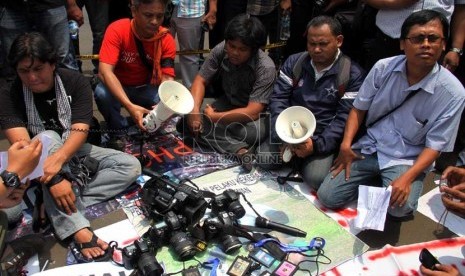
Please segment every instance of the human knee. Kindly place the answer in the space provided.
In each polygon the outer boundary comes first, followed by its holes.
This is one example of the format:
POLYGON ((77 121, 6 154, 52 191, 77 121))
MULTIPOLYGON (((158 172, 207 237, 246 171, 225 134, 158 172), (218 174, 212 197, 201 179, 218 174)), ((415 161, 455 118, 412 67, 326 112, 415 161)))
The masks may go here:
POLYGON ((322 182, 324 183, 318 188, 317 193, 317 197, 320 203, 325 207, 331 209, 336 209, 341 208, 345 206, 347 202, 337 197, 335 193, 335 189, 331 187, 327 187, 329 183, 322 182))

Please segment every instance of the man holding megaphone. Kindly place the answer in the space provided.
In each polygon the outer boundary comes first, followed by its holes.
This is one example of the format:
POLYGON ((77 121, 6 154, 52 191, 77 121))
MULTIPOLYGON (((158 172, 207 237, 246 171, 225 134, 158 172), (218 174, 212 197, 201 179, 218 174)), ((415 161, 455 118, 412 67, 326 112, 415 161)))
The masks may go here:
POLYGON ((250 148, 263 139, 266 135, 264 124, 265 120, 259 114, 264 111, 269 100, 276 74, 275 64, 260 48, 266 44, 265 28, 258 19, 242 14, 232 19, 225 30, 225 41, 217 45, 209 55, 193 82, 191 92, 194 99, 194 109, 183 122, 183 135, 193 135, 197 143, 204 147, 211 148, 220 153, 237 155, 243 162, 243 168, 250 172, 251 168, 251 153, 250 148), (215 93, 219 95, 212 104, 205 107, 202 114, 201 109, 207 87, 214 87, 215 93), (217 86, 212 85, 217 82, 217 86))
POLYGON ((111 148, 120 149, 124 146, 121 137, 125 134, 124 130, 128 127, 128 122, 120 113, 121 106, 125 108, 131 116, 135 124, 142 130, 146 130, 143 121, 143 116, 149 113, 153 106, 159 102, 158 90, 161 83, 167 80, 173 80, 175 75, 174 66, 175 50, 175 41, 167 29, 161 26, 163 21, 166 7, 168 0, 131 0, 131 12, 134 19, 124 19, 118 20, 109 25, 105 33, 100 52, 99 75, 100 81, 95 90, 95 100, 99 110, 103 116, 113 136, 107 144, 111 148))
POLYGON ((341 141, 345 123, 354 98, 358 90, 364 79, 364 71, 340 51, 343 40, 341 25, 335 20, 326 16, 318 16, 310 21, 307 26, 307 52, 300 53, 290 56, 285 62, 281 69, 270 100, 271 124, 271 137, 257 149, 257 161, 259 166, 268 169, 276 169, 282 167, 282 161, 289 161, 293 155, 302 163, 299 168, 306 183, 317 190, 330 168, 335 154, 341 141), (316 129, 311 121, 313 114, 316 121, 316 129), (284 133, 286 129, 291 131, 284 133))

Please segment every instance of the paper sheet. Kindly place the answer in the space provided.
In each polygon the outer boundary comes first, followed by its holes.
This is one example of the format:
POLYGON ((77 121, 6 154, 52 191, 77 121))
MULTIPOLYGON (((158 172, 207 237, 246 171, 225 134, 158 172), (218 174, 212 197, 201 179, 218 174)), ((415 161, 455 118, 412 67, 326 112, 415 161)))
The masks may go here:
MULTIPOLYGON (((34 170, 28 176, 23 179, 23 183, 26 179, 35 179, 35 178, 43 176, 43 167, 45 159, 48 157, 49 146, 50 144, 50 139, 45 136, 43 136, 42 143, 42 151, 40 159, 38 164, 34 170)), ((6 169, 8 165, 8 152, 6 151, 2 151, 4 152, 0 152, 0 170, 3 170, 2 171, 6 169)))
POLYGON ((358 204, 357 207, 358 214, 355 220, 355 227, 362 229, 371 229, 381 231, 383 231, 386 218, 387 209, 389 205, 389 201, 392 189, 391 185, 388 188, 360 185, 359 188, 358 204))

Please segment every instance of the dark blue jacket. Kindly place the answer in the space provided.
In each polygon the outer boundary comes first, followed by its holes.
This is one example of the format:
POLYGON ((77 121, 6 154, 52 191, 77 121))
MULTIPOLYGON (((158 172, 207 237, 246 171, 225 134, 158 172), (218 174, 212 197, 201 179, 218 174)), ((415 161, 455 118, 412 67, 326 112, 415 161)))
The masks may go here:
POLYGON ((350 78, 345 90, 344 96, 340 98, 338 92, 337 76, 339 72, 340 60, 341 54, 332 68, 328 71, 315 83, 315 74, 310 60, 310 56, 303 61, 302 66, 302 72, 300 78, 295 86, 292 83, 294 79, 293 72, 293 67, 299 57, 302 53, 298 53, 290 56, 285 62, 281 68, 280 72, 272 93, 269 106, 271 114, 271 138, 273 142, 281 142, 275 130, 275 123, 278 116, 283 110, 291 106, 302 106, 308 108, 315 116, 317 122, 316 129, 312 137, 314 150, 314 154, 323 154, 337 151, 342 140, 346 121, 354 99, 365 77, 365 73, 361 67, 352 61, 350 71, 350 78))

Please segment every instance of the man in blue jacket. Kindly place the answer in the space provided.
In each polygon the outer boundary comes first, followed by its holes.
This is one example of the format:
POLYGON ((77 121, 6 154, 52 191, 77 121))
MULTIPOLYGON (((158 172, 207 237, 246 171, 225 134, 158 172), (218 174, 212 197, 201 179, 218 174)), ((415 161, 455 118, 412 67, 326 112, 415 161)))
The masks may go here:
POLYGON ((338 150, 342 137, 346 120, 354 99, 364 79, 365 74, 361 68, 353 62, 339 50, 343 42, 342 29, 340 23, 328 16, 317 16, 307 24, 307 52, 292 55, 285 62, 280 71, 270 100, 271 124, 271 137, 257 149, 257 159, 258 165, 266 169, 278 169, 282 164, 282 151, 284 147, 289 147, 295 158, 300 158, 301 172, 305 182, 317 191, 330 168, 335 154, 338 150), (301 144, 291 145, 283 145, 276 132, 275 123, 278 116, 281 112, 291 106, 302 106, 307 108, 315 115, 317 124, 313 135, 301 144), (343 64, 348 67, 346 80, 340 83, 342 73, 344 75, 343 64))

